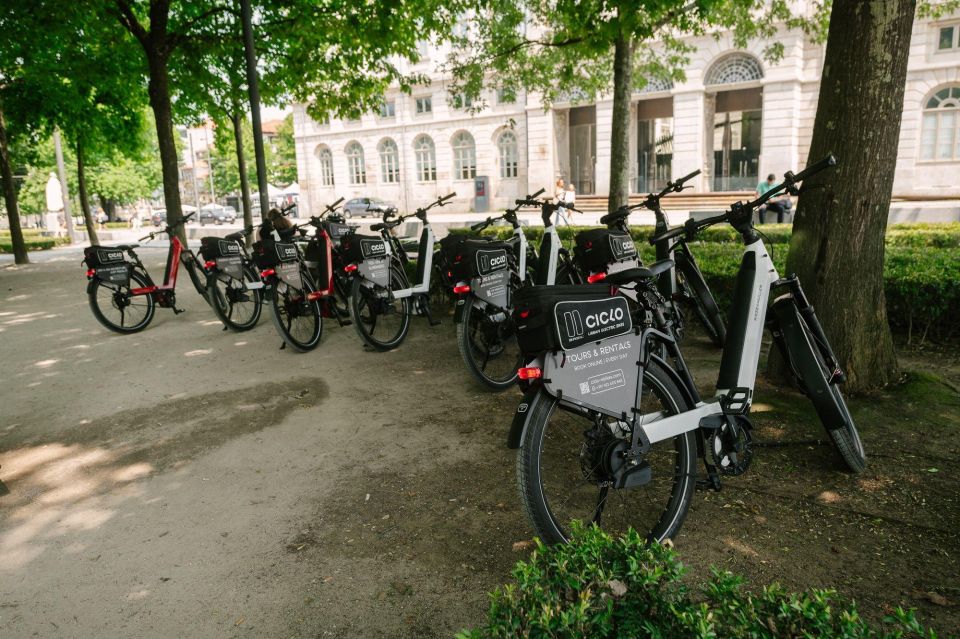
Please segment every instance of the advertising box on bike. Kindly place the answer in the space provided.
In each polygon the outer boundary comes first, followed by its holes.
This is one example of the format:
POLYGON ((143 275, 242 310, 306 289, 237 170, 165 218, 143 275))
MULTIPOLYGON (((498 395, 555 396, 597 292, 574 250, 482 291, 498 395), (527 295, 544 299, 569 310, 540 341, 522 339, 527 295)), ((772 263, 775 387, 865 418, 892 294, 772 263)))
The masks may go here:
POLYGON ((124 260, 124 252, 117 248, 94 245, 84 248, 84 261, 88 267, 96 271, 95 277, 100 280, 123 286, 129 286, 131 265, 124 260))
POLYGON ((389 246, 382 237, 351 234, 341 239, 341 249, 345 264, 357 264, 359 274, 376 285, 386 287, 390 279, 389 259, 390 251, 389 246))
POLYGON ((608 264, 629 260, 635 260, 638 254, 635 244, 629 234, 607 229, 600 228, 587 230, 577 234, 575 241, 574 255, 579 264, 585 269, 591 271, 604 270, 608 264))

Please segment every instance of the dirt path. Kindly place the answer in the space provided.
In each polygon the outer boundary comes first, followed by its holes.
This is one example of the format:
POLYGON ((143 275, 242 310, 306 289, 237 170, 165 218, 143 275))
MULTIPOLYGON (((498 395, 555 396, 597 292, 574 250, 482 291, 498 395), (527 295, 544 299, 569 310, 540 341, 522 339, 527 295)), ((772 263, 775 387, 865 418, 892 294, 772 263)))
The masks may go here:
MULTIPOLYGON (((523 557, 511 545, 530 536, 514 487, 514 454, 502 445, 518 393, 493 396, 473 386, 459 361, 450 321, 434 330, 415 320, 408 343, 395 353, 364 353, 352 330, 326 323, 323 347, 302 357, 282 350, 267 317, 252 333, 225 333, 192 290, 180 290, 183 316, 160 310, 153 326, 137 336, 113 336, 98 326, 85 305, 83 272, 72 257, 26 268, 0 268, 0 636, 149 636, 442 637, 483 619, 489 589, 506 580, 513 562, 523 557)), ((748 475, 727 482, 721 494, 699 494, 677 544, 696 579, 712 565, 736 569, 757 582, 777 579, 789 587, 834 586, 876 618, 886 606, 919 606, 923 618, 942 631, 960 626, 956 475, 960 400, 952 390, 924 377, 891 394, 853 403, 872 462, 859 479, 838 472, 830 448, 806 444, 761 448, 748 475)), ((823 437, 801 397, 761 387, 755 420, 759 439, 800 441, 823 437)), ((718 353, 701 346, 690 350, 704 388, 711 383, 718 353)))

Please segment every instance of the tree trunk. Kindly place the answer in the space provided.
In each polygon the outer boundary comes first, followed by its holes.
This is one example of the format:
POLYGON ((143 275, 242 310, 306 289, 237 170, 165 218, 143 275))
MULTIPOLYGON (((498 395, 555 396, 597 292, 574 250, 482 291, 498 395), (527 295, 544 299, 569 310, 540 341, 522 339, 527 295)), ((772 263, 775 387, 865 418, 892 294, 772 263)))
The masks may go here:
POLYGON ((81 210, 85 223, 89 240, 91 245, 98 245, 99 243, 94 221, 91 213, 86 183, 84 159, 82 142, 79 139, 76 146, 77 162, 77 172, 78 192, 81 210))
POLYGON ((798 274, 848 377, 847 387, 856 391, 879 387, 898 378, 898 368, 886 312, 883 281, 884 241, 896 163, 907 66, 916 0, 876 0, 867 4, 856 0, 834 0, 809 160, 815 163, 830 152, 836 153, 839 165, 808 180, 804 187, 822 187, 807 190, 800 196, 786 270, 798 274))
MULTIPOLYGON (((242 117, 241 113, 236 111, 230 116, 233 125, 237 157, 241 190, 241 196, 244 224, 245 227, 252 227, 253 223, 252 212, 250 201, 250 194, 242 136, 242 117)), ((253 235, 251 234, 246 237, 247 246, 250 247, 253 240, 253 235)))
POLYGON ((627 205, 630 191, 629 176, 630 161, 629 152, 630 111, 632 87, 634 43, 631 35, 622 35, 616 42, 614 64, 614 88, 611 143, 610 180, 608 203, 608 212, 613 212, 622 206, 627 205))
POLYGON ((159 147, 162 172, 164 197, 167 215, 167 224, 175 228, 175 232, 186 245, 186 234, 184 224, 177 225, 183 218, 180 197, 178 159, 175 144, 169 86, 169 77, 166 57, 145 47, 149 69, 149 84, 148 88, 150 103, 154 113, 159 147))
POLYGON ((116 217, 116 203, 114 200, 100 196, 100 201, 102 210, 107 216, 107 222, 114 222, 118 221, 116 217))
POLYGON ((5 200, 5 205, 9 222, 13 250, 16 264, 29 264, 29 259, 21 228, 16 188, 14 184, 12 169, 9 158, 9 151, 6 130, 6 124, 2 108, 0 108, 0 178, 5 200))

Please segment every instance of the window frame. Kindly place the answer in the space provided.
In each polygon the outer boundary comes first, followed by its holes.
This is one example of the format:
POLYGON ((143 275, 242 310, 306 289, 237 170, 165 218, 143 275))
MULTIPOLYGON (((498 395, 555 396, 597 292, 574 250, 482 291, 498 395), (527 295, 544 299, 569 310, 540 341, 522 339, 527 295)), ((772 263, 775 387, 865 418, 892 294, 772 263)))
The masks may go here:
POLYGON ((378 117, 381 119, 394 119, 396 116, 396 99, 385 99, 381 104, 380 110, 378 112, 378 117))
POLYGON ((367 181, 365 162, 365 154, 362 146, 358 141, 353 141, 348 144, 345 150, 345 154, 347 158, 348 178, 349 184, 353 186, 366 185, 367 181))
POLYGON ((416 181, 419 183, 429 183, 437 181, 436 145, 432 138, 426 133, 416 137, 413 143, 416 169, 416 181), (428 146, 422 146, 425 141, 428 146))
POLYGON ((496 144, 498 153, 499 165, 499 175, 501 180, 517 179, 519 175, 519 142, 515 133, 508 130, 501 133, 497 138, 496 144), (508 157, 506 152, 510 150, 512 146, 512 158, 508 157), (505 142, 507 137, 512 138, 512 142, 505 142))
POLYGON ((922 105, 917 161, 920 164, 947 164, 960 163, 960 82, 941 87, 927 96, 922 105), (946 113, 951 113, 953 118, 951 139, 949 143, 950 157, 940 157, 939 153, 941 145, 940 139, 941 121, 946 113), (926 144, 925 135, 929 131, 928 116, 933 116, 934 120, 932 135, 931 157, 925 157, 926 144), (931 107, 930 102, 934 100, 940 101, 936 106, 931 107), (938 94, 947 91, 947 95, 943 98, 938 98, 938 94), (945 106, 943 102, 953 103, 945 106))
POLYGON ((420 96, 415 96, 415 107, 414 112, 415 116, 425 116, 433 113, 432 106, 432 95, 422 95, 420 96), (420 110, 420 104, 423 100, 427 108, 423 110, 420 110))
POLYGON ((319 162, 320 174, 320 183, 322 187, 331 187, 335 186, 335 182, 332 151, 327 145, 321 145, 316 149, 315 154, 319 162))
POLYGON ((950 23, 945 23, 936 25, 934 44, 934 54, 947 54, 960 52, 960 22, 954 22, 950 23), (941 32, 946 29, 952 29, 951 46, 947 48, 941 48, 940 45, 941 32))
POLYGON ((477 175, 477 163, 476 142, 473 136, 467 131, 461 130, 456 133, 451 140, 451 147, 453 152, 454 168, 454 181, 463 181, 475 179, 477 175), (469 139, 469 144, 459 144, 460 140, 465 142, 469 139), (470 163, 465 163, 466 159, 470 163))
POLYGON ((392 138, 386 137, 378 145, 378 152, 380 163, 380 181, 384 184, 398 184, 400 181, 400 174, 399 151, 397 144, 392 138))

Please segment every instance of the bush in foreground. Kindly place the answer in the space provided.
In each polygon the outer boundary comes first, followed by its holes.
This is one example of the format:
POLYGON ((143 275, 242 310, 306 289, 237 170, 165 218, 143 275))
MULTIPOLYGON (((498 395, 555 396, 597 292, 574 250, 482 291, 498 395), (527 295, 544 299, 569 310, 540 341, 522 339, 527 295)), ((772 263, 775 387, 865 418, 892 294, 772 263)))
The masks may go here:
POLYGON ((658 544, 650 545, 634 531, 617 540, 595 527, 574 526, 571 544, 548 547, 540 543, 527 561, 518 562, 512 573, 515 582, 493 592, 486 625, 459 633, 458 639, 477 639, 516 637, 623 638, 644 637, 684 638, 703 637, 796 637, 869 638, 936 637, 931 630, 928 635, 910 612, 898 609, 879 629, 870 627, 858 614, 854 604, 845 602, 832 590, 814 590, 793 594, 774 584, 755 594, 742 590, 742 579, 728 572, 714 571, 710 581, 693 591, 680 582, 684 569, 673 550, 658 544))

